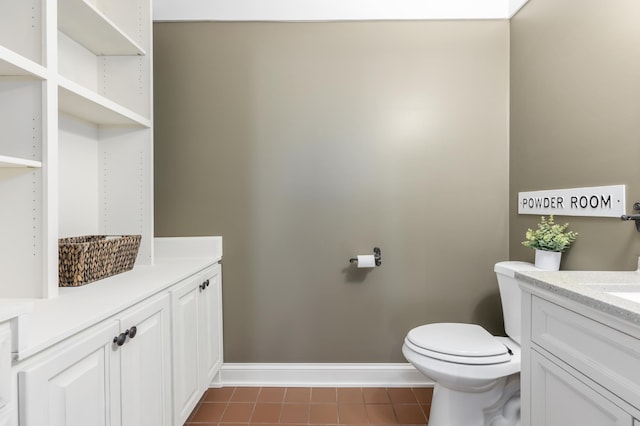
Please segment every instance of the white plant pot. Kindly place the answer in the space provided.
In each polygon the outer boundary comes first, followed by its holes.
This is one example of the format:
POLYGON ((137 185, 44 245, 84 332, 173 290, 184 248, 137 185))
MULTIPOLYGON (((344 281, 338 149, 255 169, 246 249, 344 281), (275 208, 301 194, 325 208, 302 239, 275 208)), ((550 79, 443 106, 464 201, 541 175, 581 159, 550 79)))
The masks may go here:
POLYGON ((553 271, 557 271, 560 269, 560 265, 562 254, 562 252, 557 252, 541 250, 535 249, 535 267, 545 270, 553 271))

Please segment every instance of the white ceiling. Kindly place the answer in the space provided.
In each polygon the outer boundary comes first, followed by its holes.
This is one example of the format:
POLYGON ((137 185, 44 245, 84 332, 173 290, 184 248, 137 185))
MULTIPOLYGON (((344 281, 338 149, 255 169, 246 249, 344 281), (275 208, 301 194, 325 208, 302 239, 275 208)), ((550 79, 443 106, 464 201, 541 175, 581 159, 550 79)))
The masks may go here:
POLYGON ((210 21, 311 21, 356 20, 469 19, 509 19, 529 0, 268 0, 154 0, 154 21, 189 21, 193 20, 210 21))

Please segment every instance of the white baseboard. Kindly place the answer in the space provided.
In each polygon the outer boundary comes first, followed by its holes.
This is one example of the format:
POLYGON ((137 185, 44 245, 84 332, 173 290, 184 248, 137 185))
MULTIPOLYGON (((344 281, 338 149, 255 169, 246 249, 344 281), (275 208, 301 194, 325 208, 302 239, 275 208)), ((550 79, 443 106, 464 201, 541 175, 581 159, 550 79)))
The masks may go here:
POLYGON ((249 386, 306 387, 432 387, 434 383, 414 368, 411 364, 399 363, 385 363, 344 364, 326 363, 313 364, 303 363, 267 363, 263 364, 255 363, 224 363, 212 386, 249 386))

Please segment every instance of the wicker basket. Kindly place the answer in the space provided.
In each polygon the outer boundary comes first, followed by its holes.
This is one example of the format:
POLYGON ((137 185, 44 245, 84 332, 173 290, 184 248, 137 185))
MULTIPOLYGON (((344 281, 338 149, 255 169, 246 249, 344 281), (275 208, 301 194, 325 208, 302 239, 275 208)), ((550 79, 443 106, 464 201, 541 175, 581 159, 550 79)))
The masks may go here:
POLYGON ((72 286, 79 286, 110 276, 124 272, 133 268, 141 240, 141 235, 108 236, 104 235, 91 235, 59 239, 59 286, 63 287, 72 286))

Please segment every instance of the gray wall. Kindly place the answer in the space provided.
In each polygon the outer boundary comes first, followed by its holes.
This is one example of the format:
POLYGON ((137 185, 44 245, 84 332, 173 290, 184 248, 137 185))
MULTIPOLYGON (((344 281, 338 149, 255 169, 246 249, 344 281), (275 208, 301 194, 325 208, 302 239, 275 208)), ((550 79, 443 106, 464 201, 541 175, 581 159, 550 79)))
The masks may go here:
POLYGON ((503 329, 493 264, 508 257, 508 169, 509 23, 505 21, 463 21, 453 22, 265 23, 164 23, 155 25, 155 189, 156 235, 223 235, 225 362, 402 362, 401 345, 407 330, 420 324, 443 321, 478 322, 497 334, 503 329), (347 260, 354 255, 370 253, 374 245, 382 248, 383 267, 368 271, 353 269, 347 260))
MULTIPOLYGON (((640 30, 640 2, 633 0, 531 0, 511 21, 511 127, 510 190, 511 194, 510 253, 512 259, 533 260, 533 252, 520 245, 527 227, 534 227, 539 218, 535 216, 517 216, 517 191, 623 184, 627 185, 627 212, 631 212, 633 201, 640 201, 640 30)), ((614 218, 592 218, 558 217, 561 222, 570 222, 572 228, 580 233, 577 243, 564 255, 562 269, 636 269, 637 258, 640 253, 640 237, 632 223, 624 223, 614 218)))

